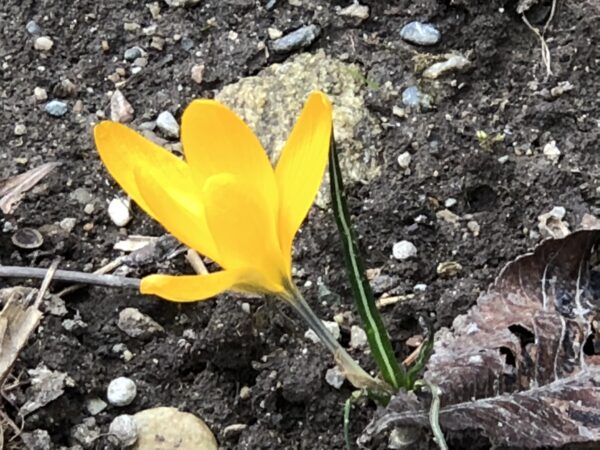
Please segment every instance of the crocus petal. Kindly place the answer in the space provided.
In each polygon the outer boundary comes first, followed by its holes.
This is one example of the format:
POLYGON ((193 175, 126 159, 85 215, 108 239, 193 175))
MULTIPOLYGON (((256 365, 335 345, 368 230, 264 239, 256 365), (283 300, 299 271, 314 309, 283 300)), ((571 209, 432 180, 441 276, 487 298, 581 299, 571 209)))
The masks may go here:
POLYGON ((196 180, 201 187, 210 176, 222 173, 230 173, 254 191, 255 195, 272 210, 276 221, 278 204, 277 195, 277 187, 272 167, 265 151, 252 130, 232 111, 223 105, 213 100, 195 100, 186 109, 182 117, 181 137, 186 160, 190 165, 196 180))
POLYGON ((153 294, 172 301, 181 302, 190 302, 204 300, 212 297, 224 291, 233 289, 238 282, 245 279, 245 271, 241 270, 226 270, 204 275, 193 275, 175 276, 155 274, 145 277, 141 280, 140 291, 143 294, 153 294))
POLYGON ((94 136, 97 149, 101 158, 109 173, 127 194, 148 214, 154 215, 143 199, 136 182, 134 173, 138 170, 144 171, 152 167, 160 176, 161 180, 168 180, 169 189, 177 196, 179 192, 187 192, 195 186, 189 175, 189 170, 186 164, 168 151, 157 145, 126 126, 115 122, 103 121, 94 128, 94 136))
POLYGON ((291 265, 291 248, 293 239, 310 208, 321 184, 327 162, 332 128, 332 110, 331 103, 325 95, 319 92, 315 92, 310 95, 299 118, 290 135, 278 161, 275 172, 278 185, 280 206, 279 213, 279 234, 281 250, 291 265))
POLYGON ((178 175, 187 178, 184 182, 187 186, 187 191, 171 188, 182 184, 182 179, 173 178, 169 179, 164 177, 162 168, 152 166, 141 169, 135 169, 135 180, 139 191, 152 216, 168 231, 184 244, 219 263, 220 257, 208 227, 200 192, 190 178, 189 170, 178 175))
POLYGON ((251 290, 265 292, 281 292, 284 288, 286 273, 276 231, 276 224, 271 218, 272 213, 265 204, 258 199, 254 191, 231 174, 219 174, 211 177, 205 182, 203 190, 203 199, 208 224, 221 258, 220 264, 226 269, 237 269, 251 267, 259 274, 254 281, 260 285, 251 290))

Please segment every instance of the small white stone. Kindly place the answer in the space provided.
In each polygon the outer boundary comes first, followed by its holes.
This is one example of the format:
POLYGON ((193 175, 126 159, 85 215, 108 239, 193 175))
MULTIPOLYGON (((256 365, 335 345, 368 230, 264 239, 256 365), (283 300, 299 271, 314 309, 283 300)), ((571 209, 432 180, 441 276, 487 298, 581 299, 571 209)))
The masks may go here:
POLYGON ((282 37, 283 33, 282 31, 278 29, 273 27, 269 27, 267 31, 270 39, 273 40, 277 39, 281 37, 282 37))
POLYGON ((158 115, 156 122, 157 127, 167 136, 173 138, 179 138, 179 125, 173 115, 168 111, 163 111, 158 115))
POLYGON ((496 160, 501 164, 505 164, 509 160, 509 156, 507 155, 505 155, 500 157, 496 160))
POLYGON ((64 231, 71 232, 74 228, 76 224, 76 219, 74 218, 69 217, 61 220, 59 223, 60 228, 64 230, 64 231))
POLYGON ((47 93, 45 89, 40 87, 35 87, 34 90, 34 97, 36 101, 44 101, 48 99, 47 93))
POLYGON ((105 410, 108 404, 101 399, 96 397, 97 398, 92 398, 87 401, 85 405, 88 412, 92 415, 96 415, 105 410))
POLYGON ((365 331, 359 326, 353 325, 351 328, 351 336, 349 344, 350 348, 359 348, 363 347, 367 345, 367 336, 365 331))
POLYGON ((131 219, 130 200, 116 197, 109 204, 108 209, 108 213, 111 220, 115 225, 119 227, 123 227, 127 225, 131 219))
POLYGON ((89 215, 93 214, 95 208, 93 203, 89 203, 84 206, 84 212, 89 215))
POLYGON ((53 42, 51 38, 47 36, 40 36, 34 40, 34 49, 41 51, 48 51, 52 48, 54 43, 53 42))
POLYGON ((126 377, 119 377, 110 381, 107 391, 107 398, 110 404, 116 406, 126 406, 132 403, 136 396, 137 390, 134 381, 126 377))
POLYGON ((111 120, 116 122, 123 123, 127 123, 131 121, 134 117, 134 110, 131 104, 127 100, 123 94, 119 89, 116 89, 111 97, 110 102, 110 116, 111 120))
POLYGON ((449 198, 445 200, 444 204, 446 208, 450 208, 456 205, 457 204, 457 200, 454 198, 449 198))
POLYGON ((411 155, 409 152, 405 152, 398 156, 397 160, 399 165, 402 169, 406 169, 409 168, 411 161, 411 155))
POLYGON ((345 376, 336 365, 326 371, 325 378, 327 383, 336 389, 340 389, 343 384, 345 380, 345 376))
POLYGON ((408 259, 417 255, 417 248, 411 242, 406 240, 402 240, 394 244, 392 253, 394 258, 398 260, 404 260, 408 259))
POLYGON ((480 232, 480 226, 477 221, 472 220, 467 223, 467 228, 472 232, 475 237, 479 236, 480 232))
POLYGON ((365 5, 361 5, 357 3, 353 3, 347 7, 340 10, 338 13, 339 16, 353 17, 363 20, 367 19, 369 16, 369 7, 365 5))
POLYGON ((242 386, 240 389, 239 395, 240 399, 245 400, 247 400, 251 395, 251 388, 247 386, 242 386))
POLYGON ((543 150, 543 154, 551 161, 554 163, 557 163, 561 155, 560 151, 556 145, 556 141, 552 140, 544 146, 543 150))
POLYGON ((422 292, 426 291, 427 287, 427 285, 423 283, 417 283, 413 288, 414 291, 417 292, 422 292))
POLYGON ((202 84, 205 67, 203 64, 197 64, 192 67, 191 72, 191 77, 194 82, 198 84, 202 84))
POLYGON ((118 442, 115 443, 121 446, 121 448, 131 446, 137 441, 138 435, 137 425, 133 416, 125 414, 114 418, 109 427, 109 435, 118 442))
MULTIPOLYGON (((340 328, 338 323, 334 321, 322 321, 323 324, 333 336, 338 341, 340 337, 340 328)), ((318 343, 321 341, 316 334, 312 329, 308 329, 305 334, 305 338, 309 339, 312 343, 318 343)))

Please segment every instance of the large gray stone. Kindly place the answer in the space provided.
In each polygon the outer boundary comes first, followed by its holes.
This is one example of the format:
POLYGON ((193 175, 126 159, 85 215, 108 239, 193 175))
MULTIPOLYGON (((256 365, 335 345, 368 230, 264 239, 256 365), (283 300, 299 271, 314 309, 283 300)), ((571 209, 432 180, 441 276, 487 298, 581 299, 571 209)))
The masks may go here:
MULTIPOLYGON (((333 116, 335 137, 340 157, 340 164, 348 183, 359 181, 368 182, 379 175, 381 169, 377 161, 377 149, 375 136, 381 132, 378 120, 367 110, 364 101, 364 82, 360 76, 360 68, 353 64, 345 63, 327 55, 321 50, 314 54, 302 53, 281 64, 273 64, 255 76, 242 79, 237 82, 226 86, 216 95, 216 99, 228 106, 241 116, 256 133, 270 156, 272 161, 276 161, 299 114, 310 92, 320 90, 326 93, 332 101, 334 108, 333 116), (360 124, 360 132, 356 131, 360 124)), ((320 195, 316 202, 322 207, 327 203, 324 195, 320 195)))

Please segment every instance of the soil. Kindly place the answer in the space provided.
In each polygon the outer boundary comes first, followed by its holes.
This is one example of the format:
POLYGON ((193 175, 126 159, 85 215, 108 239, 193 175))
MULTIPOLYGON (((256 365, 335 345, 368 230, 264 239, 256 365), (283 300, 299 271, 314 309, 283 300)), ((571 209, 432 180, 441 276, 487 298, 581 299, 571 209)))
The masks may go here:
MULTIPOLYGON (((550 77, 542 64, 539 40, 516 13, 517 1, 425 0, 365 1, 372 11, 364 22, 338 16, 337 9, 351 2, 317 0, 279 1, 268 11, 266 1, 228 0, 175 9, 160 2, 161 16, 154 20, 143 1, 4 0, 0 6, 0 140, 0 180, 49 161, 60 161, 63 165, 32 190, 12 213, 0 218, 0 264, 46 267, 59 256, 62 268, 93 271, 121 254, 112 245, 127 234, 161 236, 165 231, 134 206, 134 220, 122 231, 109 220, 107 204, 119 191, 104 169, 93 147, 90 125, 109 109, 110 73, 132 66, 121 59, 125 49, 138 44, 148 50, 148 65, 121 89, 137 111, 134 126, 152 119, 165 108, 179 114, 192 98, 211 97, 222 87, 289 57, 256 50, 258 42, 268 43, 268 27, 287 32, 307 24, 318 23, 322 33, 307 51, 324 50, 327 54, 360 64, 367 79, 367 106, 381 121, 383 129, 376 144, 381 150, 382 173, 373 183, 349 186, 349 201, 368 267, 388 276, 387 295, 414 295, 381 310, 400 359, 412 352, 405 340, 422 332, 422 319, 439 329, 470 308, 506 262, 529 250, 540 241, 537 216, 557 206, 566 207, 566 220, 574 230, 585 213, 600 215, 600 95, 598 91, 600 4, 592 1, 562 1, 546 35, 552 61, 550 77), (418 80, 413 59, 417 51, 439 55, 453 51, 466 55, 473 62, 468 70, 439 82, 421 83, 422 89, 437 92, 435 110, 426 113, 410 112, 404 119, 393 114, 393 106, 401 106, 401 90, 418 80), (401 25, 416 19, 433 22, 443 34, 440 44, 429 48, 416 47, 400 40, 401 25), (40 250, 21 250, 10 241, 15 228, 38 227, 46 239, 40 250), (61 118, 50 117, 32 96, 36 85, 46 89, 50 98, 63 98, 70 110, 61 118), (25 25, 34 19, 55 44, 49 52, 35 51, 25 25), (153 49, 143 30, 125 31, 124 22, 157 26, 157 34, 165 38, 164 50, 153 49), (418 246, 418 256, 403 262, 391 259, 392 245, 405 238, 418 246), (93 194, 94 211, 88 215, 71 194, 80 187, 93 194), (457 201, 450 209, 460 218, 455 225, 435 216, 449 197, 457 201), (457 260, 463 270, 448 278, 435 272, 438 263, 457 260), (562 155, 556 163, 543 154, 544 146, 554 140, 562 155), (206 65, 202 84, 193 82, 189 68, 198 62, 206 65), (396 157, 407 150, 413 155, 409 173, 399 168, 396 157), (490 146, 477 140, 478 129, 505 139, 490 146), (57 232, 56 224, 68 216, 78 221, 72 232, 57 232), (568 80, 573 89, 555 96, 551 89, 568 80), (239 44, 232 46, 225 39, 230 31, 240 34, 239 44), (15 124, 26 124, 26 134, 15 136, 15 124), (75 83, 75 92, 60 86, 66 78, 75 83), (481 231, 477 236, 466 225, 476 221, 481 231), (425 291, 413 287, 426 283, 425 291)), ((89 416, 85 406, 87 399, 104 396, 110 379, 128 375, 136 381, 139 395, 129 407, 109 407, 94 417, 104 434, 114 416, 156 406, 173 406, 197 414, 212 428, 222 449, 342 449, 342 406, 353 390, 347 382, 338 391, 325 382, 325 371, 334 364, 330 355, 304 338, 304 325, 280 304, 228 295, 203 303, 179 305, 125 290, 89 287, 65 297, 69 314, 62 318, 47 315, 12 371, 23 383, 1 399, 6 414, 20 424, 16 408, 28 397, 27 371, 43 363, 50 369, 68 373, 75 383, 61 397, 23 419, 24 431, 47 429, 54 447, 74 445, 71 429, 89 416), (130 338, 117 327, 118 313, 126 307, 135 307, 158 322, 165 330, 146 339, 130 338), (128 363, 111 349, 122 342, 134 356, 128 363), (88 325, 66 330, 61 321, 78 316, 88 325), (223 432, 231 424, 248 425, 236 433, 223 432), (251 395, 239 397, 248 386, 251 395)), ((351 324, 357 322, 332 213, 314 208, 296 243, 295 265, 306 297, 321 317, 330 320, 338 313, 349 313, 342 327, 342 343, 348 346, 351 324)), ((192 273, 182 257, 133 269, 129 276, 141 276, 159 271, 192 273)), ((376 406, 370 403, 352 411, 351 435, 358 436, 376 406)), ((484 439, 467 435, 448 435, 452 448, 490 448, 484 439)), ((38 286, 38 281, 0 280, 0 288, 20 284, 38 286)), ((368 353, 352 350, 365 367, 375 369, 368 353)), ((112 448, 104 435, 89 448, 112 448)), ((545 19, 544 2, 540 2, 536 26, 545 19)), ((17 437, 12 448, 25 448, 17 437)), ((55 282, 53 292, 64 286, 55 282)))

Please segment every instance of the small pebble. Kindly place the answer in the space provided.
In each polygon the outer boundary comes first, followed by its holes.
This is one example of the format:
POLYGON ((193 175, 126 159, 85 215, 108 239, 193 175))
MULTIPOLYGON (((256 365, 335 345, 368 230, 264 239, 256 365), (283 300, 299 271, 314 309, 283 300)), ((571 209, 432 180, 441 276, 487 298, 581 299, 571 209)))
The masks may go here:
POLYGON ((463 268, 461 264, 455 261, 448 261, 438 264, 436 270, 437 274, 441 276, 448 277, 454 276, 461 272, 463 268))
POLYGON ((308 25, 300 28, 272 42, 271 48, 275 53, 284 54, 292 52, 309 46, 316 40, 320 33, 319 27, 315 25, 308 25))
POLYGON ((127 198, 118 198, 118 197, 111 200, 108 207, 108 213, 111 220, 115 225, 119 227, 123 227, 127 225, 131 219, 130 200, 127 198))
POLYGON ((36 101, 43 101, 47 100, 47 93, 45 89, 40 87, 35 87, 34 90, 34 97, 36 101))
POLYGON ((35 36, 41 34, 42 31, 38 24, 33 20, 30 20, 26 25, 26 31, 30 34, 35 36))
POLYGON ((427 287, 427 285, 423 283, 417 283, 419 284, 415 284, 415 285, 413 288, 414 291, 417 292, 422 292, 426 291, 427 287))
POLYGON ((559 161, 561 154, 561 153, 556 144, 556 141, 552 140, 544 146, 543 150, 543 154, 551 161, 555 164, 559 161))
POLYGON ((367 340, 367 336, 365 331, 361 327, 356 325, 352 325, 351 330, 351 336, 349 344, 350 348, 361 348, 366 346, 368 341, 367 340))
POLYGON ((123 29, 128 32, 134 32, 138 31, 141 27, 142 26, 138 23, 134 22, 125 22, 123 25, 123 29))
POLYGON ((136 58, 133 62, 133 66, 140 68, 145 67, 146 67, 148 63, 148 59, 144 57, 138 57, 140 58, 136 58))
POLYGON ((404 26, 400 32, 401 38, 408 42, 419 45, 428 46, 437 44, 441 39, 441 34, 433 25, 416 21, 413 21, 404 26))
POLYGON ((108 404, 101 399, 97 397, 96 397, 89 399, 85 404, 86 409, 91 416, 96 415, 105 410, 108 404))
POLYGON ((342 9, 338 13, 338 15, 346 17, 351 17, 356 18, 362 20, 360 21, 367 19, 369 16, 369 7, 365 5, 362 5, 358 3, 352 3, 352 4, 342 9))
POLYGON ((447 208, 451 208, 457 204, 457 200, 454 198, 449 198, 445 200, 444 205, 447 208))
POLYGON ((345 381, 345 376, 336 365, 326 371, 325 378, 326 382, 330 385, 336 389, 340 389, 345 381))
POLYGON ((119 89, 116 89, 111 97, 110 104, 110 116, 111 120, 116 122, 123 123, 127 123, 134 119, 134 110, 123 94, 119 89))
POLYGON ((417 248, 411 242, 406 240, 402 240, 394 244, 392 252, 394 258, 398 260, 404 260, 408 259, 417 255, 417 248))
POLYGON ((509 156, 507 155, 503 155, 505 156, 502 156, 497 159, 498 163, 503 164, 504 164, 509 160, 509 156))
POLYGON ((400 155, 399 155, 397 160, 399 165, 402 169, 408 169, 410 165, 411 161, 411 155, 409 152, 405 152, 400 155))
POLYGON ((93 203, 89 203, 84 206, 84 212, 89 215, 93 214, 95 207, 93 203))
POLYGON ((239 423, 240 424, 233 424, 229 425, 224 428, 223 427, 222 433, 225 438, 227 438, 238 435, 239 434, 246 429, 247 429, 248 425, 239 423))
POLYGON ((480 226, 477 221, 472 220, 468 222, 467 223, 467 228, 472 232, 475 237, 478 237, 480 233, 480 226))
POLYGON ((147 338, 164 331, 163 327, 147 315, 142 313, 138 309, 129 307, 124 309, 120 312, 117 324, 118 328, 132 338, 147 338))
POLYGON ((136 396, 137 390, 134 381, 126 377, 119 377, 112 380, 109 384, 107 390, 107 399, 110 404, 116 406, 126 406, 132 403, 136 396))
POLYGON ((114 418, 109 427, 108 433, 116 442, 114 443, 122 448, 133 445, 137 441, 138 435, 137 425, 133 416, 124 414, 114 418))
POLYGON ((124 59, 127 61, 132 62, 138 58, 143 56, 144 51, 139 47, 138 46, 134 46, 125 50, 124 55, 124 59))
POLYGON ((173 115, 168 111, 162 111, 158 116, 156 122, 157 127, 167 136, 173 138, 179 138, 179 125, 173 115))
POLYGON ((67 104, 59 100, 52 100, 45 105, 45 111, 50 115, 54 117, 62 117, 67 113, 68 109, 67 104))
POLYGON ((427 111, 431 109, 433 105, 433 98, 428 94, 423 94, 417 86, 411 86, 402 91, 402 102, 405 106, 413 108, 420 110, 427 111))
POLYGON ((25 134, 27 130, 25 125, 21 123, 17 123, 19 124, 15 124, 14 130, 14 134, 18 136, 21 136, 25 134))
POLYGON ((454 54, 446 54, 446 61, 440 62, 435 63, 425 70, 422 74, 424 78, 432 79, 436 79, 442 75, 448 72, 454 71, 458 71, 462 70, 466 68, 470 65, 470 61, 462 55, 454 54))
POLYGON ((251 394, 251 388, 247 386, 242 386, 240 389, 239 396, 241 400, 246 400, 250 398, 251 394))
POLYGON ((192 6, 197 4, 202 0, 165 0, 165 2, 168 6, 173 7, 181 7, 192 6))
POLYGON ((201 84, 203 80, 203 78, 205 67, 203 64, 197 64, 192 67, 191 72, 191 77, 193 81, 197 84, 201 84))
POLYGON ((37 37, 34 41, 34 49, 41 51, 48 51, 53 47, 54 43, 52 39, 50 37, 46 36, 39 36, 41 37, 37 37))
POLYGON ((21 228, 14 233, 11 238, 12 243, 16 246, 23 249, 35 249, 41 247, 44 241, 44 240, 41 234, 37 229, 31 228, 21 228))
MULTIPOLYGON (((338 323, 334 321, 322 321, 325 326, 335 339, 339 340, 341 334, 340 332, 340 328, 338 323)), ((305 332, 305 338, 309 339, 312 343, 318 343, 321 341, 316 334, 311 328, 305 332)))
POLYGON ((194 46, 194 44, 193 40, 188 37, 183 37, 180 44, 181 48, 185 51, 191 51, 194 46))

